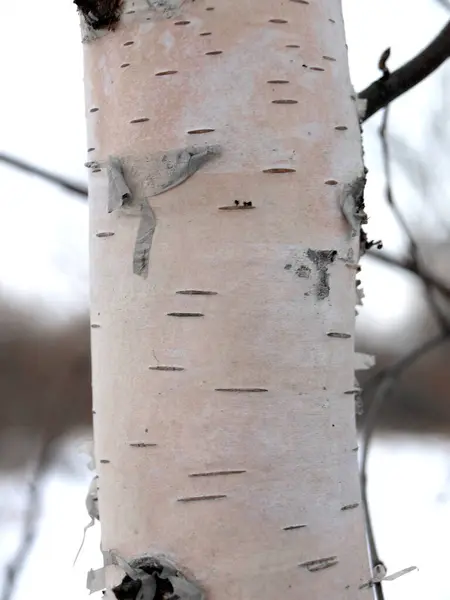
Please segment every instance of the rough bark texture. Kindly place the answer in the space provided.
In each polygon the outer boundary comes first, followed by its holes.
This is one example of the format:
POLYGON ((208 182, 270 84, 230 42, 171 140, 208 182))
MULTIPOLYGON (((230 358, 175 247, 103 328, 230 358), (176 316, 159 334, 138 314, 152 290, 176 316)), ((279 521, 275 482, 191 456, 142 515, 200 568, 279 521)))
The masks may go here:
POLYGON ((103 551, 114 549, 127 560, 146 554, 165 555, 196 578, 210 599, 370 598, 372 592, 364 585, 369 579, 358 480, 353 396, 354 374, 355 263, 360 243, 341 214, 339 197, 362 173, 360 132, 348 68, 340 1, 249 0, 231 1, 126 2, 116 29, 85 36, 86 88, 89 145, 92 240, 92 318, 94 421, 103 551), (215 149, 210 160, 193 164, 200 151, 215 149), (146 268, 140 272, 135 263, 148 253, 146 268))

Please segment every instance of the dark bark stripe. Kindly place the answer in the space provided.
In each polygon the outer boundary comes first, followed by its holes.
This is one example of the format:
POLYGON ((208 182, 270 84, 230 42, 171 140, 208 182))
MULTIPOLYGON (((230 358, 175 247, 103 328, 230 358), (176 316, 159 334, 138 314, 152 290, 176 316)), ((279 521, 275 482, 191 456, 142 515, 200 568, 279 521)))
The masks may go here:
POLYGON ((245 470, 221 470, 217 471, 203 472, 189 474, 189 477, 203 477, 218 476, 225 475, 242 474, 248 472, 245 470))
POLYGON ((261 393, 268 392, 268 389, 264 388, 215 388, 215 391, 221 392, 242 393, 261 393))
POLYGON ((184 502, 182 503, 195 502, 209 500, 214 500, 223 499, 227 497, 225 494, 216 494, 214 495, 208 495, 189 497, 178 498, 176 502, 184 502))
POLYGON ((170 312, 172 313, 167 313, 167 316, 182 317, 203 317, 204 315, 203 313, 191 312, 170 312))
POLYGON ((149 367, 148 366, 149 370, 161 371, 182 371, 186 370, 182 367, 177 366, 161 365, 156 365, 158 366, 152 366, 149 367))

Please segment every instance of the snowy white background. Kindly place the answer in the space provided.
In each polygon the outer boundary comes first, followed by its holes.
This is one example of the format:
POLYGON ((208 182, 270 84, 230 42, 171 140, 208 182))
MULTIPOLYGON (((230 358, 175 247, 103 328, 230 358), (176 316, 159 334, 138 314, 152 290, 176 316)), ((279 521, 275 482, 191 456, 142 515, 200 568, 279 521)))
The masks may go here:
MULTIPOLYGON (((0 3, 0 55, 2 59, 2 92, 0 96, 0 150, 76 180, 85 181, 85 134, 81 47, 76 12, 71 0, 23 1, 0 3)), ((386 600, 417 599, 449 600, 450 596, 446 565, 450 541, 450 441, 404 439, 377 441, 370 462, 370 493, 380 554, 391 572, 416 564, 419 570, 385 585, 386 600)), ((52 318, 62 318, 86 306, 88 297, 87 212, 85 204, 56 187, 0 164, 0 285, 21 296, 31 295, 47 306, 52 318)), ((71 566, 88 519, 83 505, 90 476, 85 466, 87 459, 75 454, 71 469, 56 468, 46 479, 39 536, 19 584, 14 600, 44 597, 48 600, 78 600, 87 595, 84 576, 89 568, 100 566, 98 525, 88 531, 86 544, 75 567, 71 566)), ((382 50, 392 46, 391 70, 397 67, 431 41, 450 15, 434 0, 345 0, 344 4, 352 77, 357 91, 378 77, 377 64, 382 50)), ((448 65, 392 106, 391 131, 405 138, 410 146, 429 157, 436 180, 445 188, 444 162, 448 158, 429 141, 429 123, 443 101, 443 90, 450 77, 448 65)), ((366 265, 363 273, 366 301, 359 323, 365 332, 386 332, 394 341, 407 326, 411 287, 397 272, 372 263, 366 265)), ((388 250, 400 250, 404 240, 384 203, 379 148, 376 131, 380 116, 373 118, 365 128, 366 161, 370 170, 367 197, 370 220, 369 232, 374 238, 382 237, 388 250)), ((0 479, 0 566, 4 565, 14 552, 19 538, 26 482, 23 476, 0 479)), ((413 226, 427 226, 434 236, 445 236, 445 229, 434 214, 423 213, 422 198, 408 179, 398 174, 395 180, 396 197, 408 207, 413 226)))

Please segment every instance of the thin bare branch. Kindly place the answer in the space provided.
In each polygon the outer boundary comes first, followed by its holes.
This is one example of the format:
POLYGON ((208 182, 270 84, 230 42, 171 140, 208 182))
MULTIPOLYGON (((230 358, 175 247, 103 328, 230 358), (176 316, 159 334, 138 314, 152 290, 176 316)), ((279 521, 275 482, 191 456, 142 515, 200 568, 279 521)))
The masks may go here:
POLYGON ((450 55, 450 20, 431 43, 411 60, 392 73, 386 79, 384 75, 359 93, 358 97, 367 101, 366 111, 362 120, 366 121, 378 111, 422 81, 436 70, 450 55))
POLYGON ((382 155, 385 178, 385 192, 386 200, 399 224, 406 234, 409 241, 409 250, 411 254, 413 263, 415 264, 418 250, 412 233, 407 222, 403 216, 394 198, 392 184, 391 160, 390 153, 390 149, 387 135, 387 131, 389 111, 389 106, 384 111, 380 130, 380 134, 382 149, 382 155))
POLYGON ((15 554, 5 568, 4 584, 1 594, 1 600, 12 600, 19 577, 28 559, 37 535, 38 524, 41 514, 41 491, 44 473, 48 463, 49 444, 44 442, 41 446, 35 465, 35 469, 28 487, 24 520, 21 540, 15 554))
MULTIPOLYGON (((386 200, 392 211, 397 221, 407 236, 409 243, 409 253, 410 257, 408 261, 412 266, 424 283, 430 307, 440 328, 445 332, 450 333, 450 325, 445 315, 437 304, 433 295, 434 286, 431 282, 426 282, 421 275, 421 269, 419 265, 419 249, 409 225, 395 201, 392 184, 391 160, 387 129, 389 114, 389 105, 384 110, 380 131, 380 136, 382 147, 382 155, 386 186, 385 190, 386 200)), ((383 76, 388 82, 391 75, 387 67, 386 62, 390 54, 390 50, 384 52, 379 65, 383 72, 383 76)))
POLYGON ((417 276, 426 284, 433 287, 449 300, 450 298, 450 287, 443 281, 421 269, 409 259, 403 260, 395 257, 385 252, 386 251, 381 252, 371 249, 366 252, 366 256, 385 263, 391 266, 408 271, 408 272, 417 276))
POLYGON ((371 557, 372 565, 383 565, 377 550, 369 508, 367 493, 368 482, 367 473, 367 465, 370 445, 380 412, 387 401, 401 375, 429 352, 450 339, 449 332, 444 332, 426 342, 408 354, 393 365, 376 374, 371 381, 366 382, 366 391, 368 386, 376 384, 376 390, 365 419, 361 437, 361 459, 360 474, 361 480, 362 502, 366 520, 366 529, 371 557))
POLYGON ((88 191, 86 186, 71 181, 61 176, 26 162, 22 160, 8 155, 4 153, 0 153, 0 162, 4 163, 24 171, 32 175, 35 175, 45 180, 62 187, 68 191, 72 192, 87 198, 88 191))
MULTIPOLYGON (((387 131, 389 112, 389 105, 385 106, 384 112, 380 129, 380 134, 385 181, 385 192, 386 200, 400 226, 405 233, 409 241, 409 258, 403 263, 394 259, 386 260, 386 255, 371 254, 398 265, 407 268, 421 278, 425 285, 430 303, 442 331, 439 336, 429 341, 400 360, 394 366, 379 373, 377 377, 378 385, 363 426, 362 436, 361 467, 360 471, 362 502, 364 512, 369 551, 372 567, 374 589, 377 600, 383 600, 384 596, 382 582, 387 569, 379 556, 374 535, 368 500, 367 477, 367 459, 372 436, 376 426, 380 410, 386 401, 400 374, 427 352, 450 337, 450 326, 446 318, 432 297, 432 291, 435 287, 434 282, 428 278, 424 277, 419 266, 419 255, 418 246, 407 222, 395 201, 392 185, 392 178, 390 152, 387 131)), ((383 74, 381 80, 385 84, 389 82, 392 76, 387 65, 391 49, 387 49, 381 56, 378 66, 383 74)))

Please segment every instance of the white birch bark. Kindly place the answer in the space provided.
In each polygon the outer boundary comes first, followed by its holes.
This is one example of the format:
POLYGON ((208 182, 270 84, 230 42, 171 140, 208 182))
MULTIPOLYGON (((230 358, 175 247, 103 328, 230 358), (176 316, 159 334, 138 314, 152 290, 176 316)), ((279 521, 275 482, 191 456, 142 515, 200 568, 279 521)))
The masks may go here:
POLYGON ((84 43, 90 174, 92 319, 94 420, 103 551, 114 550, 127 560, 145 555, 167 557, 197 581, 208 600, 370 598, 368 565, 358 478, 353 394, 354 378, 355 263, 359 253, 358 221, 354 231, 341 215, 340 198, 363 173, 360 131, 349 73, 340 0, 238 0, 161 0, 126 2, 117 27, 84 43), (215 151, 205 162, 174 151, 193 147, 215 151))

